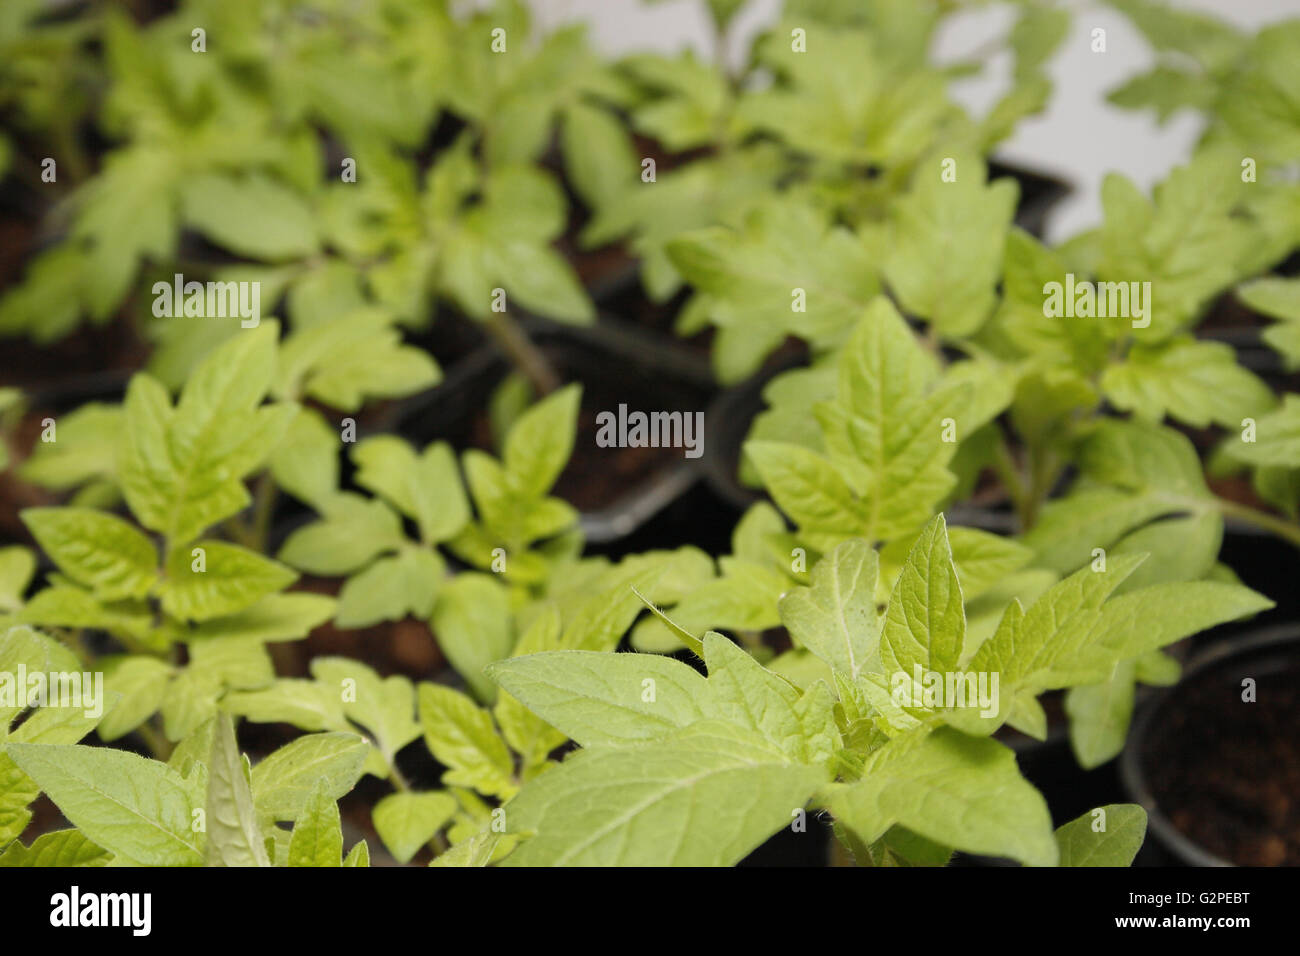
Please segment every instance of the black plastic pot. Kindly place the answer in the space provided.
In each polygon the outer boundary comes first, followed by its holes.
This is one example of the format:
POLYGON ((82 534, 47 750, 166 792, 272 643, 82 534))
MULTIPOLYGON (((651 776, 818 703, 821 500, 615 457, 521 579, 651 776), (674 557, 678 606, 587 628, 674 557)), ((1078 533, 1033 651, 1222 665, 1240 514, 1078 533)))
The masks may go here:
POLYGON ((1193 645, 1198 648, 1210 645, 1233 635, 1250 635, 1262 629, 1276 627, 1300 620, 1300 591, 1296 587, 1296 570, 1300 555, 1295 546, 1259 528, 1229 518, 1226 524, 1219 560, 1233 569, 1245 585, 1273 600, 1276 606, 1248 620, 1229 622, 1193 638, 1193 645))
MULTIPOLYGON (((564 498, 565 486, 600 487, 619 478, 593 474, 589 455, 584 466, 583 430, 587 415, 600 409, 617 413, 619 404, 626 404, 629 410, 703 412, 713 389, 706 361, 636 329, 605 322, 582 329, 533 320, 526 324, 531 337, 566 380, 584 384, 584 411, 580 419, 580 444, 554 492, 564 498)), ((435 440, 449 440, 455 448, 492 447, 484 413, 493 392, 511 370, 494 347, 486 345, 452 368, 438 387, 401 404, 393 421, 396 432, 420 446, 435 440)), ((616 493, 602 493, 598 504, 570 501, 580 509, 582 527, 590 545, 610 545, 638 531, 686 493, 700 478, 699 460, 686 458, 682 449, 666 449, 659 455, 663 459, 616 493)))
MULTIPOLYGON (((1300 627, 1293 623, 1257 631, 1248 637, 1221 642, 1203 649, 1188 666, 1179 684, 1154 695, 1138 708, 1128 745, 1120 760, 1120 776, 1128 799, 1144 806, 1149 814, 1148 840, 1143 852, 1144 862, 1198 866, 1233 866, 1232 862, 1188 834, 1174 819, 1189 814, 1185 806, 1193 799, 1214 803, 1215 808, 1231 803, 1235 817, 1217 813, 1214 830, 1249 836, 1259 830, 1259 819, 1251 819, 1270 775, 1296 771, 1273 764, 1260 766, 1261 773, 1241 779, 1214 762, 1214 755, 1199 746, 1204 738, 1240 748, 1260 738, 1241 738, 1233 726, 1225 726, 1201 705, 1205 702, 1262 708, 1300 679, 1300 627), (1176 744, 1192 755, 1187 762, 1198 771, 1189 782, 1186 773, 1170 775, 1169 759, 1176 744), (1241 703, 1243 677, 1254 678, 1258 697, 1254 704, 1241 703), (1169 788, 1174 786, 1183 809, 1169 805, 1169 788)), ((1300 730, 1300 713, 1280 714, 1275 711, 1270 716, 1276 726, 1294 734, 1300 730)), ((1290 793, 1292 802, 1300 798, 1300 793, 1290 793)))
POLYGON ((1047 217, 1054 208, 1073 191, 1072 186, 1064 180, 1010 163, 991 161, 989 165, 989 179, 1009 177, 1014 178, 1020 186, 1020 196, 1015 215, 1015 224, 1040 239, 1044 233, 1047 217))

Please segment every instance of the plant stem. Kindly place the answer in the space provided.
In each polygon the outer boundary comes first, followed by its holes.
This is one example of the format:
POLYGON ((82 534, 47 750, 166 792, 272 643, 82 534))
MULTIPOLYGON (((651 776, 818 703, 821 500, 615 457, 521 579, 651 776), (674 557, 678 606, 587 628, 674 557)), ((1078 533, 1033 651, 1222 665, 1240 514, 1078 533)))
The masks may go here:
POLYGON ((998 443, 995 449, 993 467, 1004 486, 1012 502, 1022 526, 1026 526, 1032 516, 1030 503, 1024 482, 1011 453, 1005 434, 1000 434, 998 443))
POLYGON ((137 728, 137 732, 144 741, 155 758, 164 762, 169 759, 174 749, 174 745, 154 727, 151 721, 146 721, 137 728))
POLYGON ((257 551, 265 551, 275 504, 278 494, 277 487, 269 470, 266 470, 257 478, 254 491, 254 500, 251 530, 251 539, 257 551))
POLYGON ((1216 504, 1223 515, 1236 518, 1246 523, 1270 532, 1300 549, 1300 525, 1258 509, 1221 498, 1216 498, 1216 504))
POLYGON ((539 397, 547 395, 558 389, 561 384, 560 377, 546 357, 527 336, 513 319, 504 313, 491 313, 485 324, 490 335, 516 369, 527 377, 539 397))
POLYGON ((1030 461, 1030 481, 1025 514, 1022 520, 1022 531, 1030 529, 1036 522, 1039 510, 1051 491, 1061 471, 1061 464, 1052 453, 1044 449, 1031 450, 1030 461))

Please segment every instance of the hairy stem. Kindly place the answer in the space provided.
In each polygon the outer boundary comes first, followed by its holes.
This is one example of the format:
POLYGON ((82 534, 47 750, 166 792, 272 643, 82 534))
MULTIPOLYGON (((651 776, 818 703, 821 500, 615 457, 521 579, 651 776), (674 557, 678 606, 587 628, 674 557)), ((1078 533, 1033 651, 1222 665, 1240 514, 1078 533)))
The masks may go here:
POLYGON ((1279 517, 1258 509, 1221 498, 1216 498, 1217 507, 1223 515, 1237 519, 1266 531, 1300 548, 1300 524, 1279 517))
POLYGON ((485 323, 489 334, 514 367, 528 379, 539 397, 550 394, 560 387, 562 381, 550 362, 513 319, 504 313, 492 313, 485 323))

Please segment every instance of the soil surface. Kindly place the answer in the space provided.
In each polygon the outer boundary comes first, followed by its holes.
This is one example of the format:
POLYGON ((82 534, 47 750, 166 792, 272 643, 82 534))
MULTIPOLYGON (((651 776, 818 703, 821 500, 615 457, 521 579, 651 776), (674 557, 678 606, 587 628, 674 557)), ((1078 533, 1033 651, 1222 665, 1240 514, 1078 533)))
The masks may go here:
POLYGON ((1215 668, 1186 681, 1163 711, 1142 756, 1159 807, 1179 831, 1213 854, 1242 866, 1300 866, 1300 661, 1293 661, 1284 669, 1268 673, 1250 662, 1215 668), (1242 680, 1248 676, 1257 680, 1256 703, 1242 702, 1242 680))

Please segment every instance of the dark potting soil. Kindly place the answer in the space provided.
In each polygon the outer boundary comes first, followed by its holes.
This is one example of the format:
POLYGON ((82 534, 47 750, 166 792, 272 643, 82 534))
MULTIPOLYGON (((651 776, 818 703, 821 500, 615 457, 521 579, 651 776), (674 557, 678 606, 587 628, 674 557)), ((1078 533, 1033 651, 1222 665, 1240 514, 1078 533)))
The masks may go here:
MULTIPOLYGON (((668 447, 600 447, 596 441, 599 430, 597 415, 605 410, 616 414, 620 403, 628 406, 629 411, 668 410, 690 414, 701 406, 688 400, 689 396, 656 394, 654 383, 642 381, 643 375, 630 368, 621 383, 582 376, 583 392, 572 456, 550 493, 582 511, 595 511, 611 506, 640 483, 660 471, 683 461, 684 449, 668 447)), ((488 412, 484 408, 473 419, 469 442, 473 446, 496 454, 488 412)))
POLYGON ((552 493, 585 511, 608 507, 649 476, 682 460, 683 450, 678 448, 650 447, 602 448, 595 443, 599 430, 596 419, 599 410, 617 410, 618 398, 611 394, 601 394, 594 388, 584 389, 583 403, 579 413, 573 456, 558 480, 552 493))
MULTIPOLYGON (((310 661, 315 657, 340 656, 363 661, 382 677, 398 674, 417 680, 430 680, 448 666, 427 622, 408 617, 398 621, 387 621, 357 629, 340 629, 331 621, 318 627, 302 640, 273 645, 271 649, 282 648, 276 665, 282 677, 308 677, 310 661)), ((341 587, 341 580, 304 576, 294 589, 336 596, 341 587)))
POLYGON ((1168 702, 1142 753, 1157 805, 1178 830, 1221 859, 1248 866, 1300 866, 1300 662, 1267 673, 1248 665, 1214 667, 1186 681, 1168 702), (1256 703, 1242 701, 1242 681, 1247 676, 1257 680, 1256 703))

